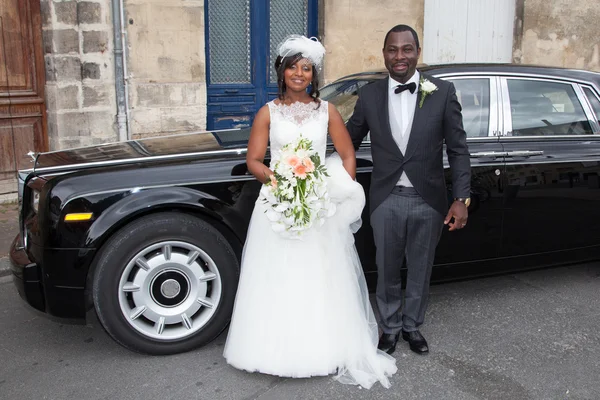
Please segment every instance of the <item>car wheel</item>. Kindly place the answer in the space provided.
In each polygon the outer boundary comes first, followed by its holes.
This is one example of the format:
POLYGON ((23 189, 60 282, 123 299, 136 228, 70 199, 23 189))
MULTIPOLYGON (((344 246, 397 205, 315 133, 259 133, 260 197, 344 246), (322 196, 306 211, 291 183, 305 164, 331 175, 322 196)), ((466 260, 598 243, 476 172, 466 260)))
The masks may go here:
POLYGON ((149 215, 132 222, 120 230, 107 241, 100 251, 94 272, 92 293, 94 306, 100 322, 111 337, 124 346, 134 351, 157 355, 183 352, 206 344, 219 335, 226 327, 231 317, 239 275, 239 262, 231 246, 217 229, 205 221, 186 214, 173 212, 149 215))

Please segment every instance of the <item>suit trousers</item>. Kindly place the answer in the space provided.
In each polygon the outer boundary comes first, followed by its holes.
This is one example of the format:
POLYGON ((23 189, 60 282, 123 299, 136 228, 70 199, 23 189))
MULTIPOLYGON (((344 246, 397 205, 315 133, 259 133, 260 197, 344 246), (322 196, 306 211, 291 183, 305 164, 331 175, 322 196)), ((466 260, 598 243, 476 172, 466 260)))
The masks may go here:
POLYGON ((403 329, 407 331, 415 331, 423 322, 428 302, 431 273, 436 248, 442 233, 444 216, 427 204, 413 187, 396 186, 388 197, 372 212, 371 220, 376 248, 376 260, 378 275, 376 298, 381 320, 380 325, 385 334, 397 334, 403 329), (407 275, 403 308, 401 268, 406 260, 407 275))

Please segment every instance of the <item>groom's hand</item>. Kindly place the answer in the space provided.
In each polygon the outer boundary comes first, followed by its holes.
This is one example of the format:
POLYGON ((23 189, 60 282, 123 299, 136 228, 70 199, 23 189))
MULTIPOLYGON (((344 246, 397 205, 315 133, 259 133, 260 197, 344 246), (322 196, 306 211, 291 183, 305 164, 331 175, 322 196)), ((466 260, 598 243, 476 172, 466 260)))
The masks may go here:
POLYGON ((459 201, 454 201, 452 204, 444 221, 444 224, 449 226, 449 231, 453 231, 455 230, 464 228, 466 225, 468 217, 468 211, 467 207, 463 202, 459 201), (451 222, 452 218, 454 220, 451 222))

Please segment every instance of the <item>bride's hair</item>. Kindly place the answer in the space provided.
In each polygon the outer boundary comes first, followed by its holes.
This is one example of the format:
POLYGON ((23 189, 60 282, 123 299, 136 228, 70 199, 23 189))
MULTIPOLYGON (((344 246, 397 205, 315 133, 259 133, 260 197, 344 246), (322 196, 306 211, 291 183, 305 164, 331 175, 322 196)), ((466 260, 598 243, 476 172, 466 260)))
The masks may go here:
MULTIPOLYGON (((284 73, 286 69, 290 67, 303 58, 301 52, 294 55, 285 57, 278 56, 274 65, 277 73, 278 93, 278 98, 282 101, 284 98, 284 94, 287 88, 285 82, 284 73)), ((318 88, 319 86, 319 79, 317 70, 313 63, 312 68, 313 77, 312 77, 309 94, 315 102, 319 102, 319 97, 320 93, 318 88)))

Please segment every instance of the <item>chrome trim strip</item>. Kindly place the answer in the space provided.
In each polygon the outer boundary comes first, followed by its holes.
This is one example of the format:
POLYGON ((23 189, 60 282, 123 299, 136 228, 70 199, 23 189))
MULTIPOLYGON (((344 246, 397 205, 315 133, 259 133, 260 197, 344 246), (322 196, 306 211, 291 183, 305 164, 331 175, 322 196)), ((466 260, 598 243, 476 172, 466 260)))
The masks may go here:
POLYGON ((19 171, 17 172, 18 184, 18 195, 19 203, 22 199, 24 190, 25 182, 29 174, 29 172, 23 171, 19 171))
POLYGON ((589 159, 556 159, 544 158, 537 161, 536 158, 524 160, 516 160, 516 161, 511 158, 506 158, 505 164, 507 165, 524 164, 528 165, 533 164, 556 164, 575 163, 579 162, 583 163, 590 162, 596 162, 600 161, 600 156, 596 156, 589 159))
POLYGON ((127 141, 117 141, 104 143, 100 144, 76 147, 67 149, 57 150, 47 152, 39 153, 37 154, 52 154, 70 150, 77 150, 90 148, 95 147, 101 147, 126 143, 127 142, 138 142, 136 143, 158 139, 172 138, 193 135, 214 133, 232 131, 237 131, 248 128, 233 128, 229 129, 196 131, 188 132, 178 134, 157 136, 134 140, 134 139, 127 141))
POLYGON ((591 106, 587 100, 585 93, 580 85, 572 85, 572 86, 579 101, 583 111, 587 119, 591 126, 593 132, 596 133, 598 132, 595 115, 591 106))
POLYGON ((553 139, 575 139, 579 138, 579 139, 583 138, 596 140, 600 139, 600 134, 588 134, 584 135, 558 135, 536 136, 505 136, 500 138, 500 141, 517 140, 522 140, 520 139, 531 141, 533 137, 537 140, 544 139, 542 140, 547 141, 553 139))
MULTIPOLYGON (((579 85, 583 88, 586 88, 590 90, 595 97, 600 101, 600 97, 596 90, 594 90, 594 87, 589 85, 581 84, 583 85, 579 85)), ((587 98, 587 95, 586 96, 587 98)))
POLYGON ((489 152, 478 152, 472 153, 470 154, 470 158, 484 158, 491 157, 495 158, 500 157, 504 157, 509 153, 505 152, 501 152, 491 151, 489 152))
POLYGON ((499 123, 499 101, 498 78, 496 77, 490 77, 490 99, 489 122, 489 136, 496 137, 500 135, 501 129, 499 123))
MULTIPOLYGON (((467 141, 470 142, 496 142, 498 141, 498 137, 492 136, 483 136, 479 137, 467 137, 467 141)), ((360 146, 360 148, 364 147, 368 147, 365 145, 370 145, 372 142, 369 140, 363 140, 363 141, 360 146)))
POLYGON ((540 151, 522 150, 518 150, 514 151, 511 151, 506 153, 506 157, 528 157, 535 156, 544 155, 544 151, 540 151))
POLYGON ((485 142, 496 142, 498 141, 498 137, 494 136, 486 136, 484 137, 467 137, 467 141, 470 142, 480 142, 478 141, 485 142))
MULTIPOLYGON (((526 78, 539 78, 543 80, 552 80, 580 84, 587 84, 596 87, 595 83, 593 81, 583 80, 567 77, 559 77, 555 75, 549 75, 532 73, 510 72, 492 71, 480 72, 473 71, 469 72, 455 72, 449 73, 431 74, 437 78, 443 78, 455 76, 457 77, 462 76, 470 76, 474 77, 479 76, 494 76, 503 77, 526 78)), ((584 71, 582 70, 578 72, 591 73, 590 71, 584 71)))
POLYGON ((230 182, 242 182, 256 180, 255 176, 249 175, 247 176, 232 177, 228 179, 199 181, 193 182, 186 182, 171 184, 140 186, 129 187, 114 189, 92 192, 81 193, 71 198, 68 198, 62 206, 64 209, 71 201, 87 196, 93 196, 101 194, 105 194, 125 192, 139 192, 143 190, 163 188, 166 187, 181 187, 204 184, 212 184, 230 182))
POLYGON ((502 118, 503 128, 500 133, 500 137, 504 136, 508 136, 512 135, 513 126, 512 125, 512 117, 510 105, 510 97, 506 78, 498 78, 501 89, 502 113, 502 118))
POLYGON ((496 76, 494 78, 494 87, 496 103, 496 109, 495 111, 496 119, 495 123, 496 127, 495 135, 493 136, 499 137, 501 136, 504 128, 503 112, 502 105, 502 98, 500 78, 496 76))
POLYGON ((142 157, 120 160, 113 160, 97 162, 93 162, 78 164, 73 164, 50 167, 33 168, 35 173, 41 172, 58 171, 72 169, 79 169, 124 164, 130 164, 140 162, 160 160, 165 160, 195 157, 209 156, 223 154, 235 154, 240 155, 243 153, 247 152, 247 148, 240 148, 236 149, 231 149, 211 151, 188 153, 147 157, 142 157))
POLYGON ((600 103, 600 99, 595 91, 593 87, 586 85, 579 85, 579 88, 581 88, 582 93, 585 103, 591 112, 592 117, 592 121, 594 128, 595 133, 600 133, 600 115, 597 116, 590 101, 588 96, 585 92, 585 88, 591 92, 591 96, 594 96, 600 103))

